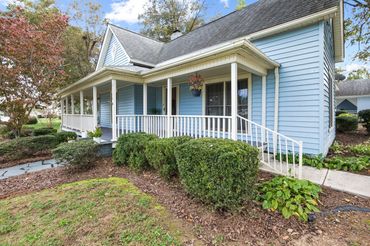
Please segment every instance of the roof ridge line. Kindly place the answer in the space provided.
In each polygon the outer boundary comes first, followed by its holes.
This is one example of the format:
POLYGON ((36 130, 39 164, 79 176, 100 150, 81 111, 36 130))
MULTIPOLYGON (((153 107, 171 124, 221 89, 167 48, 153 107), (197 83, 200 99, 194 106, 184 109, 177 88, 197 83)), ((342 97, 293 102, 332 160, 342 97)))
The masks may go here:
POLYGON ((166 44, 166 43, 155 39, 144 35, 140 33, 136 32, 133 31, 126 28, 121 27, 117 25, 110 23, 107 24, 120 29, 142 37, 149 39, 153 41, 155 41, 161 44, 166 44))

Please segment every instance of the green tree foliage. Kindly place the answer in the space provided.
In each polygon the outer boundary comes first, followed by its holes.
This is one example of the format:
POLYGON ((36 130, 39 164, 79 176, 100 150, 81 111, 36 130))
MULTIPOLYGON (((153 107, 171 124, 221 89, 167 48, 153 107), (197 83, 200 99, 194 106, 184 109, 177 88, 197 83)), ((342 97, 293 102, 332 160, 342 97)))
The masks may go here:
POLYGON ((202 25, 204 21, 202 14, 205 9, 205 0, 150 0, 148 4, 145 6, 145 10, 143 14, 139 15, 139 20, 143 26, 141 33, 145 35, 161 41, 167 42, 171 40, 171 35, 174 31, 178 30, 185 34, 202 25))
POLYGON ((347 7, 351 8, 352 18, 347 18, 344 23, 345 29, 345 38, 347 42, 352 45, 358 45, 358 51, 354 58, 363 61, 368 62, 369 58, 370 40, 370 31, 369 27, 370 11, 370 0, 345 0, 344 2, 347 7))
POLYGON ((366 79, 370 79, 370 73, 366 68, 362 68, 357 70, 356 70, 349 73, 348 78, 348 80, 366 79))
POLYGON ((236 10, 240 10, 247 6, 246 1, 244 0, 237 0, 237 3, 236 10))
POLYGON ((93 1, 87 0, 79 1, 75 0, 70 4, 67 12, 71 19, 70 23, 64 35, 64 40, 65 50, 64 54, 65 64, 64 63, 65 71, 67 76, 66 85, 77 81, 94 71, 98 60, 101 44, 103 39, 106 21, 103 16, 103 13, 101 9, 101 5, 93 1))

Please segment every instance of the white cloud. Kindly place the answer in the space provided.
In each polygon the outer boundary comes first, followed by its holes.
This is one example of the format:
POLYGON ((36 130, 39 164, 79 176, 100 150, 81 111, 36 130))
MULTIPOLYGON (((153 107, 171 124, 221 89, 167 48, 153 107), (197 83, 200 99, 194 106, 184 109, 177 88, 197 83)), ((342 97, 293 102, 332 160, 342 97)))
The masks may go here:
POLYGON ((143 13, 145 4, 149 2, 149 0, 123 0, 121 1, 112 3, 110 6, 111 6, 111 12, 107 13, 105 17, 110 21, 117 22, 124 21, 122 22, 133 23, 138 23, 138 16, 143 13))
POLYGON ((351 64, 347 64, 345 67, 346 72, 351 72, 359 69, 366 68, 368 70, 370 70, 370 65, 364 65, 353 63, 351 64))
POLYGON ((228 8, 229 6, 229 1, 227 0, 220 0, 220 2, 225 6, 223 7, 228 8))

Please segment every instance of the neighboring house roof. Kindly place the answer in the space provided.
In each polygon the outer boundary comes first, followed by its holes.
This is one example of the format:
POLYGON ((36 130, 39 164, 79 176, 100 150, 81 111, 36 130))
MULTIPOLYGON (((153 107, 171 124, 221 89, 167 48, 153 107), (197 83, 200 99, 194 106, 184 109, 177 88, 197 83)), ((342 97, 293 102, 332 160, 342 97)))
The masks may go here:
POLYGON ((357 106, 355 105, 351 102, 346 99, 342 101, 336 108, 339 110, 357 111, 357 106))
POLYGON ((370 79, 362 79, 358 80, 351 80, 341 81, 337 83, 337 85, 336 96, 340 97, 353 96, 364 96, 369 95, 370 97, 370 79))
POLYGON ((130 57, 134 60, 153 64, 153 65, 184 55, 212 46, 238 38, 245 36, 273 27, 329 9, 339 5, 339 0, 260 0, 239 11, 235 11, 229 14, 196 29, 167 43, 163 43, 143 36, 139 34, 111 25, 113 31, 123 46, 130 57))

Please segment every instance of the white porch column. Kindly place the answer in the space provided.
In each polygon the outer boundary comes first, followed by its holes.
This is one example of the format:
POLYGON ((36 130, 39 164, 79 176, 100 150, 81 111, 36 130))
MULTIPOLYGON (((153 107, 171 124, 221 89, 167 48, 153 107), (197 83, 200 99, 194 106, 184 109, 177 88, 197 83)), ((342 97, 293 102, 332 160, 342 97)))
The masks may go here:
POLYGON ((93 116, 94 128, 96 128, 98 124, 97 113, 97 88, 95 85, 93 88, 93 116))
POLYGON ((237 101, 238 97, 237 93, 238 89, 238 81, 237 77, 238 68, 237 63, 232 63, 231 66, 231 139, 236 140, 237 140, 237 116, 238 112, 237 107, 237 101))
POLYGON ((84 98, 83 91, 80 91, 80 131, 82 132, 84 128, 83 116, 84 112, 84 101, 83 96, 84 98))
POLYGON ((117 121, 116 117, 117 113, 117 104, 116 100, 117 96, 117 84, 116 80, 112 80, 111 92, 112 94, 112 140, 115 141, 117 140, 117 124, 116 126, 117 121))
POLYGON ((279 69, 277 66, 275 69, 275 91, 274 114, 274 131, 278 132, 279 109, 279 88, 280 80, 279 69))
POLYGON ((69 112, 68 101, 68 96, 66 96, 65 101, 65 106, 66 114, 70 114, 69 113, 68 110, 69 112))
POLYGON ((262 126, 266 127, 266 75, 263 75, 262 78, 262 126))
POLYGON ((75 114, 74 105, 74 96, 75 95, 71 94, 71 114, 75 114))
POLYGON ((144 118, 143 122, 144 126, 144 132, 147 132, 147 117, 146 119, 147 113, 147 85, 145 82, 143 85, 143 114, 144 118))
POLYGON ((84 95, 83 91, 80 91, 80 115, 84 115, 84 95))
POLYGON ((167 81, 167 137, 171 137, 172 136, 171 131, 172 130, 171 123, 172 105, 172 78, 168 78, 167 81))
POLYGON ((61 110, 61 128, 63 128, 63 123, 64 113, 65 115, 64 110, 64 99, 62 99, 60 100, 61 110))

